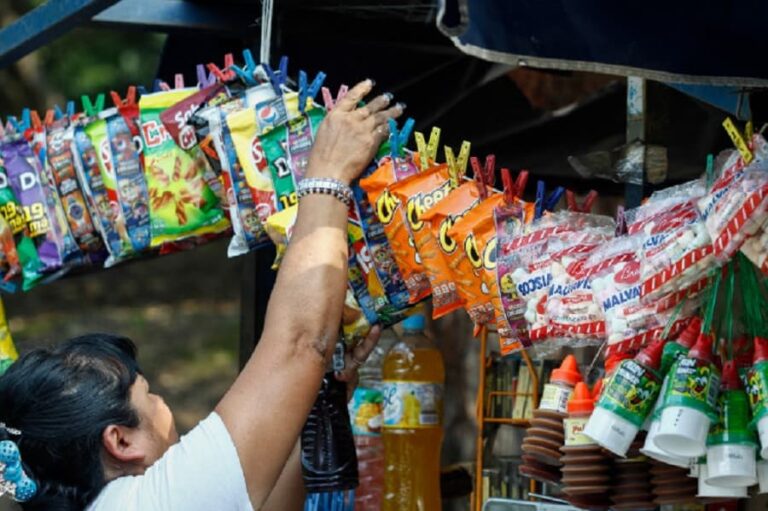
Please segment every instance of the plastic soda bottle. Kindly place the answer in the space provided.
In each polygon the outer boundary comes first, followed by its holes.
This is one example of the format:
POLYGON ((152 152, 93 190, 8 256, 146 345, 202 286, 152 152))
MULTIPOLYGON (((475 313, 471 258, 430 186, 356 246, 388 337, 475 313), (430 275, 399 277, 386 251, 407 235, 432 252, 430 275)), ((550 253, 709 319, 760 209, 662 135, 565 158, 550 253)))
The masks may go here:
POLYGON ((404 333, 400 341, 391 348, 384 361, 383 376, 384 420, 382 437, 385 451, 384 503, 382 509, 386 511, 432 511, 441 509, 440 474, 440 458, 443 435, 442 415, 443 411, 443 387, 445 374, 442 356, 431 340, 424 335, 424 315, 416 314, 403 321, 404 333))

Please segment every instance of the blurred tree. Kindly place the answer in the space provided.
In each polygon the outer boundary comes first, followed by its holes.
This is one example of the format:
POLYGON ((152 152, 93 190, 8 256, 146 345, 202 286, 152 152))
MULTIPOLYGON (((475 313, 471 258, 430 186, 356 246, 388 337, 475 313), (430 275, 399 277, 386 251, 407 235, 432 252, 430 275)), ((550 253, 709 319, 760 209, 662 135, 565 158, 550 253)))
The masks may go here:
MULTIPOLYGON (((19 61, 11 67, 0 70, 0 116, 16 114, 24 107, 45 109, 70 99, 78 100, 83 93, 91 95, 112 90, 123 91, 128 85, 141 84, 150 85, 155 75, 165 36, 156 34, 86 28, 77 28, 19 61)), ((5 0, 0 3, 0 24, 4 27, 43 1, 41 0, 5 0)))

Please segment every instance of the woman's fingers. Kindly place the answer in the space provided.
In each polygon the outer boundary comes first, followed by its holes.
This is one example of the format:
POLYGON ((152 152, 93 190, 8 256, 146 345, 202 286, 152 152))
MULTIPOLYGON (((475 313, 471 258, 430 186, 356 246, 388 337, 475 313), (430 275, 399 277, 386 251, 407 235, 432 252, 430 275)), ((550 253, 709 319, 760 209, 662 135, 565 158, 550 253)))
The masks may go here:
POLYGON ((396 119, 402 115, 406 105, 400 102, 392 107, 374 114, 375 134, 384 140, 389 136, 390 130, 388 121, 391 119, 396 119))
POLYGON ((341 381, 348 382, 352 382, 356 377, 358 368, 365 362, 378 343, 381 335, 381 327, 376 324, 371 330, 366 338, 345 355, 345 365, 344 370, 336 373, 336 378, 341 381))
POLYGON ((378 114, 389 106, 394 96, 390 93, 386 93, 376 97, 368 104, 359 108, 355 111, 360 117, 364 119, 372 115, 378 114))
POLYGON ((356 109, 358 104, 370 93, 374 85, 373 80, 369 79, 359 83, 349 90, 345 96, 335 105, 334 110, 338 110, 350 112, 356 109))

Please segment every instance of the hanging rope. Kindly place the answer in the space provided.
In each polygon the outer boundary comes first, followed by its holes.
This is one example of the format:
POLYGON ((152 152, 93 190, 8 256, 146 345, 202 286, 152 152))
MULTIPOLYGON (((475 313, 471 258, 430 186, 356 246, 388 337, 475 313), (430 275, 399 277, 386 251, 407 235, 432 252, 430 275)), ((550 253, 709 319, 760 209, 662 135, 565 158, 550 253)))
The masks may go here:
POLYGON ((262 0, 261 31, 260 54, 260 62, 270 62, 271 50, 272 26, 273 22, 274 0, 262 0))

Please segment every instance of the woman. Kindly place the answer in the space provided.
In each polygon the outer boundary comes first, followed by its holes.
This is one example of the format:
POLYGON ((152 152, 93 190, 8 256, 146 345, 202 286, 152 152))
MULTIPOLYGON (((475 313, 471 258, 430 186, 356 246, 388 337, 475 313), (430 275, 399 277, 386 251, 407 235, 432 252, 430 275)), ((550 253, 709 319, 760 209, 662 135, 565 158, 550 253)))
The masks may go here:
MULTIPOLYGON (((91 335, 73 339, 54 349, 33 351, 20 358, 0 380, 0 436, 18 444, 26 473, 38 484, 38 494, 22 506, 24 510, 87 511, 245 511, 265 509, 301 510, 303 497, 296 441, 315 399, 338 336, 347 280, 347 206, 344 201, 349 185, 369 162, 387 134, 387 120, 400 116, 405 105, 390 106, 392 95, 380 95, 365 106, 358 106, 374 86, 369 79, 352 88, 320 125, 307 170, 302 195, 292 241, 284 258, 268 308, 262 338, 244 369, 210 416, 178 442, 171 412, 161 398, 153 394, 137 366, 135 346, 127 339, 113 336, 91 335)), ((347 380, 377 342, 377 330, 351 356, 349 370, 340 377, 347 380)))

